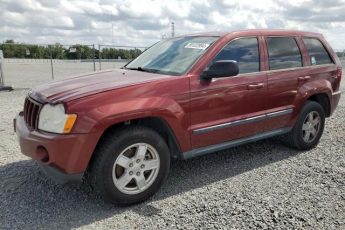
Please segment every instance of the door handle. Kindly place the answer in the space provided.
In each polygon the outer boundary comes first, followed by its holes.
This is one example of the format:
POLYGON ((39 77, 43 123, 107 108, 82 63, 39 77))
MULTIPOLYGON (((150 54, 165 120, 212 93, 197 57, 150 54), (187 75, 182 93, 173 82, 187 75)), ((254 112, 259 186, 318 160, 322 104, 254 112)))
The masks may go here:
POLYGON ((262 83, 259 83, 255 84, 251 84, 247 86, 247 89, 250 90, 254 90, 259 89, 264 87, 264 84, 262 83))
POLYGON ((303 77, 298 77, 298 81, 306 81, 312 78, 309 76, 305 76, 303 77))

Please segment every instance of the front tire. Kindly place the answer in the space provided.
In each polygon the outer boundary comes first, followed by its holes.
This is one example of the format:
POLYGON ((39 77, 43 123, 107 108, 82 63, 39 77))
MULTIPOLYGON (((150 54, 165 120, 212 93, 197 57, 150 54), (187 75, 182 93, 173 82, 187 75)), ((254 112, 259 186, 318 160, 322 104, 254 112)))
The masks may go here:
POLYGON ((110 132, 106 136, 96 148, 94 158, 89 170, 89 178, 91 184, 106 201, 120 205, 128 205, 141 202, 152 196, 161 186, 166 179, 170 168, 170 153, 167 145, 163 138, 158 133, 151 129, 139 126, 131 126, 110 132))
POLYGON ((286 136, 286 140, 288 145, 295 148, 299 150, 308 150, 314 148, 318 143, 323 133, 325 121, 325 113, 323 107, 319 103, 312 101, 307 101, 301 112, 299 117, 293 128, 286 136))

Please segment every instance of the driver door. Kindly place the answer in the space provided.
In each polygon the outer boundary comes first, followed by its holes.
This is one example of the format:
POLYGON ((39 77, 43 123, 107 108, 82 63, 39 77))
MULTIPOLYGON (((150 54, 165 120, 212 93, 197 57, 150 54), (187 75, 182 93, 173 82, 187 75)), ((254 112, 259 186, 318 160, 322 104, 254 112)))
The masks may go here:
POLYGON ((220 60, 233 60, 237 61, 239 68, 239 75, 230 77, 216 78, 208 81, 198 78, 192 79, 191 86, 191 140, 193 148, 199 148, 249 136, 254 135, 265 130, 265 116, 267 89, 267 77, 265 72, 260 72, 260 60, 264 60, 264 56, 259 51, 259 37, 245 37, 233 40, 224 47, 211 63, 220 60))

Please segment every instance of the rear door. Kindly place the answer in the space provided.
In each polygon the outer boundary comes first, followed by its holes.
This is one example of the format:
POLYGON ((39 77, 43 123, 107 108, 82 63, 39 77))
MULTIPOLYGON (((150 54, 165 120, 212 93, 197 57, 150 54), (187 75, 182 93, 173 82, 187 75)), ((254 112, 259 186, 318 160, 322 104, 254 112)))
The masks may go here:
POLYGON ((191 136, 192 146, 196 148, 215 144, 252 135, 262 131, 265 127, 265 104, 267 93, 267 82, 266 73, 260 71, 260 59, 259 44, 259 38, 255 36, 249 37, 238 38, 229 42, 210 63, 220 60, 234 60, 238 62, 240 72, 237 76, 212 79, 212 81, 206 81, 199 78, 201 77, 191 79, 191 116, 192 132, 191 136))
POLYGON ((294 111, 294 103, 297 96, 298 88, 301 83, 308 80, 305 76, 305 71, 303 68, 303 57, 297 37, 275 36, 265 36, 266 44, 266 49, 268 58, 267 62, 268 74, 268 81, 267 124, 267 128, 271 130, 287 126, 291 123, 292 116, 294 111))

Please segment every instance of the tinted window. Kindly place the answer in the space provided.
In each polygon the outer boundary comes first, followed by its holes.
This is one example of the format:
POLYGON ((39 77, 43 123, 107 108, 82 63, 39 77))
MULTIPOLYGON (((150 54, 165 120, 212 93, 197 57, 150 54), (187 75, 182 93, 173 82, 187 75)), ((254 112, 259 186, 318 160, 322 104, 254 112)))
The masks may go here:
POLYGON ((231 42, 223 48, 221 52, 218 54, 214 60, 214 62, 220 60, 233 60, 237 61, 239 68, 239 73, 244 73, 259 72, 259 54, 257 38, 242 38, 231 42))
POLYGON ((299 49, 295 39, 294 38, 282 37, 267 37, 266 40, 268 48, 269 60, 269 64, 270 70, 283 69, 287 68, 300 67, 302 66, 302 57, 299 49))
POLYGON ((310 57, 310 61, 312 65, 317 65, 333 63, 329 55, 322 44, 321 43, 318 39, 310 38, 303 38, 304 43, 308 51, 310 57))

